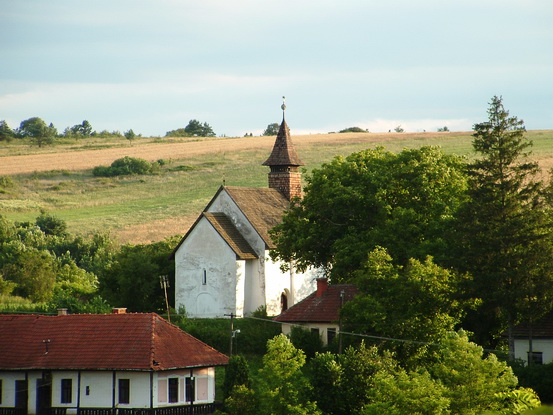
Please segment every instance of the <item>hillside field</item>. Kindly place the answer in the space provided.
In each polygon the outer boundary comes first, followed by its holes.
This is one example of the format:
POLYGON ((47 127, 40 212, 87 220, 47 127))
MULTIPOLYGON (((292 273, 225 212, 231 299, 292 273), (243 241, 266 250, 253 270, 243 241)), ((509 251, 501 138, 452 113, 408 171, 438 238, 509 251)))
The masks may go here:
MULTIPOLYGON (((96 232, 108 232, 120 242, 147 243, 175 235, 183 235, 221 185, 266 187, 268 168, 260 164, 268 158, 275 139, 272 137, 217 138, 138 138, 131 143, 124 138, 106 139, 60 140, 56 145, 43 148, 33 147, 20 139, 8 143, 0 142, 0 214, 14 221, 33 221, 43 210, 65 220, 71 233, 85 235, 96 232), (159 174, 152 175, 103 178, 93 176, 92 169, 98 165, 108 166, 116 159, 124 156, 139 157, 151 161, 163 159, 164 163, 159 174)), ((428 145, 441 146, 445 152, 472 157, 471 132, 419 133, 341 133, 295 136, 292 130, 292 139, 307 173, 338 155, 345 156, 353 152, 378 146, 394 151, 428 145)), ((527 136, 533 141, 532 156, 545 171, 553 167, 553 130, 528 131, 527 136)))

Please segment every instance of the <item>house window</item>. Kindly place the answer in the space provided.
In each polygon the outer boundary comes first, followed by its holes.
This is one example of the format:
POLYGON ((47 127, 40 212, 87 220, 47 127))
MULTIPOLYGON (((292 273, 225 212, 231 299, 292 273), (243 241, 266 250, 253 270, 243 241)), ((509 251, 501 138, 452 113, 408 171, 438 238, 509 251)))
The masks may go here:
POLYGON ((207 274, 206 269, 203 269, 202 284, 202 285, 206 285, 207 283, 207 274))
POLYGON ((532 364, 543 364, 543 353, 541 352, 528 352, 528 362, 532 364))
POLYGON ((15 404, 16 408, 27 408, 28 398, 27 380, 15 380, 15 404))
POLYGON ((2 404, 2 396, 3 392, 2 385, 2 379, 0 379, 0 404, 2 404))
POLYGON ((119 379, 118 382, 118 388, 119 404, 129 404, 130 402, 130 380, 128 379, 119 379))
POLYGON ((319 328, 311 328, 311 333, 314 337, 315 335, 318 336, 320 335, 319 330, 319 328))
POLYGON ((327 344, 331 344, 335 338, 336 336, 336 329, 334 328, 328 328, 327 331, 327 344))
POLYGON ((170 403, 174 403, 178 402, 178 386, 179 382, 178 378, 169 378, 168 382, 168 402, 170 403))
POLYGON ((186 380, 186 401, 191 403, 194 402, 195 392, 195 378, 193 377, 187 377, 186 380))
POLYGON ((72 401, 72 379, 61 379, 61 398, 60 402, 63 404, 71 403, 72 401))

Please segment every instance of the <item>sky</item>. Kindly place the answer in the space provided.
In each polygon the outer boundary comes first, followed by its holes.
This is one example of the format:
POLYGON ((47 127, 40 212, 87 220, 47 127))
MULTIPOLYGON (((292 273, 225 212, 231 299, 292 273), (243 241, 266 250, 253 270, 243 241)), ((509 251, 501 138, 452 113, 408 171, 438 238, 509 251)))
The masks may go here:
POLYGON ((19 127, 21 121, 37 116, 61 131, 88 119, 94 130, 128 131, 147 136, 164 136, 167 131, 185 127, 191 119, 207 122, 218 136, 260 135, 269 124, 282 121, 282 96, 286 96, 286 119, 292 134, 326 133, 356 126, 374 132, 386 132, 400 125, 407 132, 435 131, 444 125, 453 131, 470 131, 473 125, 486 120, 489 103, 493 95, 502 96, 505 109, 525 122, 526 129, 553 129, 553 1, 547 0, 0 0, 0 120, 5 120, 11 128, 19 127))

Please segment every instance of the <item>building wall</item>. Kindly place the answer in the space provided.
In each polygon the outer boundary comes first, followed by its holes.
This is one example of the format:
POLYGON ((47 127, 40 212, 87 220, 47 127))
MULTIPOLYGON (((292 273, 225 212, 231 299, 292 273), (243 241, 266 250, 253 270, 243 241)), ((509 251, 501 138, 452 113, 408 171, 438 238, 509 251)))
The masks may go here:
MULTIPOLYGON (((532 343, 532 348, 534 352, 543 352, 543 363, 549 363, 553 361, 553 339, 534 339, 532 343)), ((528 358, 529 344, 528 339, 515 339, 515 358, 523 361, 527 364, 528 358)))
POLYGON ((307 330, 316 329, 319 331, 319 336, 324 346, 328 345, 328 329, 334 329, 337 337, 338 333, 338 324, 324 323, 306 323, 302 324, 300 323, 292 324, 282 323, 281 327, 282 333, 288 336, 291 334, 292 327, 296 326, 298 325, 307 330))
POLYGON ((1 395, 0 408, 5 407, 15 407, 15 384, 16 380, 26 380, 25 372, 0 372, 0 378, 2 381, 2 388, 1 395))
POLYGON ((236 312, 236 296, 237 278, 242 279, 243 267, 237 263, 235 254, 209 223, 206 219, 202 218, 192 230, 175 254, 176 273, 175 278, 175 301, 177 310, 184 306, 188 316, 208 318, 219 317, 231 312, 236 312))
POLYGON ((273 262, 270 258, 265 243, 225 190, 222 190, 209 206, 208 211, 225 213, 231 220, 257 254, 259 259, 243 261, 237 260, 235 254, 205 218, 200 219, 175 254, 176 273, 175 278, 175 299, 177 311, 183 304, 188 316, 200 318, 220 317, 232 313, 239 317, 248 316, 261 306, 265 306, 269 315, 278 315, 281 311, 281 293, 290 292, 288 307, 309 295, 315 288, 315 273, 311 271, 303 274, 295 273, 291 279, 290 272, 282 273, 280 269, 280 262, 273 262), (207 285, 201 283, 204 269, 207 275, 207 285))
POLYGON ((154 388, 153 392, 154 400, 154 407, 161 407, 180 406, 190 404, 191 397, 186 394, 186 378, 193 378, 195 385, 195 393, 192 398, 194 403, 200 404, 205 403, 212 403, 215 399, 215 368, 200 368, 202 369, 180 370, 156 373, 154 380, 154 388), (169 378, 174 378, 178 379, 178 397, 177 402, 169 402, 169 378))
MULTIPOLYGON (((51 371, 51 379, 52 407, 66 408, 68 414, 75 414, 78 408, 110 408, 114 406, 121 408, 144 408, 185 405, 190 403, 186 394, 186 378, 193 377, 195 384, 194 404, 211 403, 215 400, 215 367, 190 369, 158 372, 122 371, 51 371), (128 379, 130 388, 130 404, 119 404, 119 379, 128 379), (179 397, 177 402, 168 403, 168 378, 178 378, 179 397), (70 402, 62 403, 62 379, 71 379, 71 397, 70 402)), ((22 371, 20 372, 0 372, 0 379, 2 383, 2 392, 0 404, 0 408, 13 408, 15 404, 15 387, 16 381, 27 381, 28 398, 27 402, 29 414, 36 414, 37 395, 36 390, 37 380, 42 378, 43 371, 22 371)))

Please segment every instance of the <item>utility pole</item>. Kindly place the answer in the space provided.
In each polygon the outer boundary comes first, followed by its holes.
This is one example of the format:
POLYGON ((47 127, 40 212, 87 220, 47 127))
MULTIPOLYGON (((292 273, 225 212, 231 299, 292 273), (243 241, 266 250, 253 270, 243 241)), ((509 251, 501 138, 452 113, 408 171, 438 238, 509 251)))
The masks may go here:
POLYGON ((343 308, 344 302, 345 292, 343 289, 340 293, 341 305, 340 310, 339 327, 339 331, 338 336, 339 334, 339 338, 338 354, 342 354, 343 345, 342 342, 342 324, 341 309, 343 308))
POLYGON ((224 316, 229 316, 230 318, 230 341, 229 356, 232 356, 233 352, 233 339, 234 333, 233 324, 233 320, 236 315, 231 312, 230 314, 224 314, 224 316))
POLYGON ((167 275, 163 275, 159 277, 160 279, 160 284, 162 289, 164 289, 165 298, 167 313, 169 323, 171 322, 170 317, 170 309, 169 305, 167 292, 167 288, 169 285, 168 279, 167 275))

